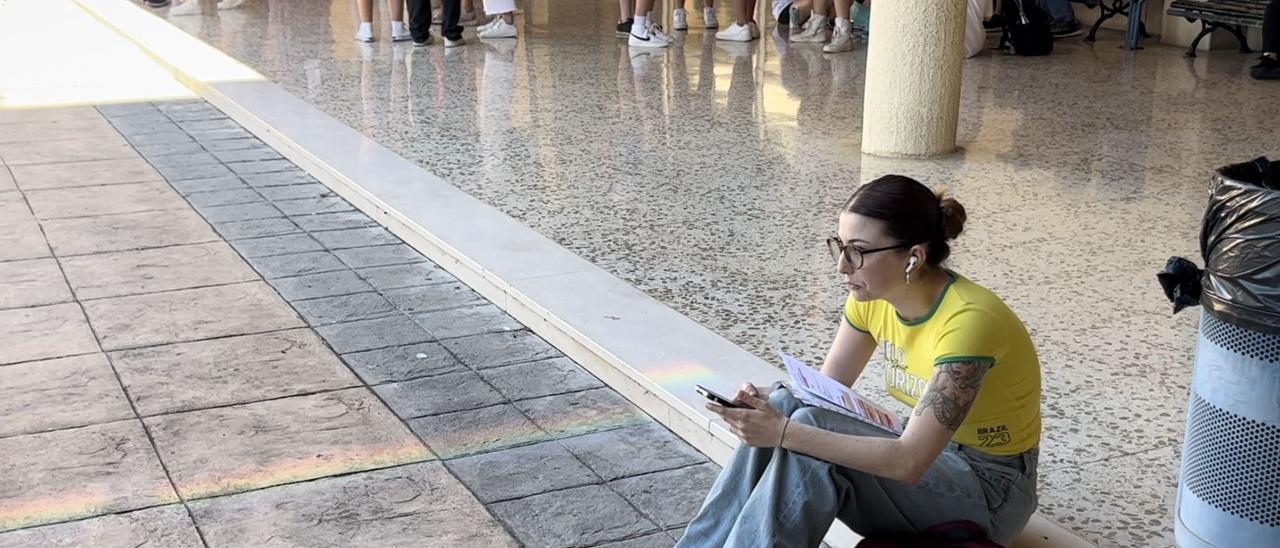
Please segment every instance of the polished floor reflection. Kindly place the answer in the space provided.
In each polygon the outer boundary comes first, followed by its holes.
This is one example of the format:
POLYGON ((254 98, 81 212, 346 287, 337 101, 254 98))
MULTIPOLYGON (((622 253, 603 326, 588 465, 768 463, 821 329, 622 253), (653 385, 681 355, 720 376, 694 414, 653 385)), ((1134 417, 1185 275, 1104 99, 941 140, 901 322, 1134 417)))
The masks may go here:
POLYGON ((522 38, 447 49, 390 43, 384 11, 379 13, 376 44, 354 42, 354 7, 350 1, 250 0, 238 8, 169 20, 213 44, 330 114, 768 360, 779 347, 816 361, 825 351, 843 296, 822 242, 835 228, 835 212, 859 182, 894 171, 951 188, 971 213, 952 266, 1003 295, 1032 328, 1046 368, 1043 506, 1046 513, 1102 546, 1171 546, 1173 493, 1196 324, 1194 312, 1172 318, 1153 276, 1171 254, 1193 257, 1210 173, 1217 166, 1280 151, 1280 87, 1247 79, 1248 57, 1227 50, 1184 60, 1179 49, 1151 44, 1141 52, 1122 51, 1118 32, 1092 45, 1072 38, 1046 59, 985 54, 965 64, 960 154, 929 161, 889 161, 859 155, 865 44, 852 54, 824 55, 817 46, 790 44, 768 23, 764 39, 750 44, 721 44, 701 28, 680 34, 671 50, 633 51, 614 35, 614 1, 529 0, 518 20, 522 38))

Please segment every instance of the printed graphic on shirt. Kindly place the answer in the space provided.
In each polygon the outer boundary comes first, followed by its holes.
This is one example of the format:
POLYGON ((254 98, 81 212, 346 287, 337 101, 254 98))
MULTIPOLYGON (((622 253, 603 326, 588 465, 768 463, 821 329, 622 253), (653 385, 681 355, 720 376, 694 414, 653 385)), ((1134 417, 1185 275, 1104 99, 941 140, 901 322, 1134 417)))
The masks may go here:
POLYGON ((977 428, 977 435, 980 447, 1002 447, 1012 443, 1012 436, 1007 425, 999 425, 990 427, 981 427, 977 428))
POLYGON ((913 374, 909 371, 906 351, 894 345, 891 341, 885 340, 882 344, 886 367, 886 387, 890 393, 901 400, 910 401, 912 405, 922 397, 928 384, 928 380, 913 374))

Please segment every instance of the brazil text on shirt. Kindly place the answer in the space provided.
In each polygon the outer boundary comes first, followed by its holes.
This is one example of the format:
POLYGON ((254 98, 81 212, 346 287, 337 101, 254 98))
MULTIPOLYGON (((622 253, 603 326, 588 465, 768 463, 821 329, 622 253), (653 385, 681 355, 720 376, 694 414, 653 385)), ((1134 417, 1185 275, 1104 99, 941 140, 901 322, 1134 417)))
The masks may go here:
POLYGON ((1029 335, 1020 320, 996 295, 958 274, 948 271, 951 279, 930 312, 921 318, 909 321, 901 318, 890 304, 884 301, 859 302, 851 296, 846 301, 844 316, 851 326, 872 336, 884 350, 886 388, 890 395, 910 406, 915 406, 925 392, 937 366, 960 362, 986 362, 992 365, 984 377, 978 397, 965 420, 953 437, 953 441, 999 455, 1017 454, 1038 446, 1041 429, 1040 401, 1041 381, 1039 361, 1029 335))

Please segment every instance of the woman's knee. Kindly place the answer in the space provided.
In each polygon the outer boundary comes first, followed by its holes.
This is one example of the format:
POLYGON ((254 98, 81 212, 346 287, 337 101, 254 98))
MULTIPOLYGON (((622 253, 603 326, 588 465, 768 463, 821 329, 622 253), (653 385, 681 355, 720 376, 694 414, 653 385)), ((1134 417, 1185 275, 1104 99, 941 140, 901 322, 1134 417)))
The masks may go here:
POLYGON ((803 407, 803 403, 793 395, 789 389, 784 386, 778 386, 771 391, 768 397, 768 401, 770 405, 777 409, 785 416, 789 416, 803 407))
POLYGON ((793 422, 810 426, 820 427, 823 409, 816 407, 803 407, 793 412, 790 417, 793 422))

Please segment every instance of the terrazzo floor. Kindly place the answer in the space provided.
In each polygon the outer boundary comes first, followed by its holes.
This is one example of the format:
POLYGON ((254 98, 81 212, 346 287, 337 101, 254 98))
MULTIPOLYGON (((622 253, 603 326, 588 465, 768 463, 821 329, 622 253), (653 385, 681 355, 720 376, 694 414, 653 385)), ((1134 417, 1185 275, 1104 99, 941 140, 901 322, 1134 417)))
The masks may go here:
MULTIPOLYGON (((836 211, 860 181, 895 171, 950 188, 969 210, 969 219, 951 266, 1004 296, 1032 330, 1045 368, 1042 510, 1099 546, 1171 546, 1173 497, 1196 325, 1195 311, 1173 317, 1153 277, 1171 254, 1195 257, 1208 180, 1214 167, 1279 151, 1280 87, 1247 79, 1250 56, 1218 50, 1187 61, 1179 49, 1150 42, 1140 53, 1121 50, 1119 33, 1104 32, 1096 44, 1067 39, 1047 58, 1022 58, 989 53, 965 63, 960 135, 961 153, 928 161, 886 160, 859 155, 866 46, 848 55, 823 55, 816 46, 789 45, 769 22, 764 39, 750 44, 717 43, 709 30, 677 33, 678 45, 666 51, 631 51, 614 33, 616 2, 543 0, 524 2, 519 39, 420 49, 387 40, 385 5, 378 5, 378 43, 354 42, 354 6, 348 1, 250 0, 238 9, 218 11, 209 3, 201 16, 169 16, 170 22, 222 49, 326 112, 768 360, 778 347, 818 362, 835 327, 843 293, 822 242, 835 229, 836 211)), ((882 381, 873 367, 861 384, 871 394, 882 381)))

